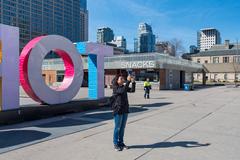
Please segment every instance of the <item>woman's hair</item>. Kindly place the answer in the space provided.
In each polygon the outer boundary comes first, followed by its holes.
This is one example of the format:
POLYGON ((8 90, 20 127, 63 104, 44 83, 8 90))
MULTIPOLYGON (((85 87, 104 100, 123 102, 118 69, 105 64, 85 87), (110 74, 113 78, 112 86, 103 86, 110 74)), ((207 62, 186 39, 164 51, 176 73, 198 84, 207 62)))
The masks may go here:
POLYGON ((120 77, 124 76, 121 74, 117 74, 112 81, 112 85, 114 86, 118 86, 118 82, 117 84, 119 77, 120 77))

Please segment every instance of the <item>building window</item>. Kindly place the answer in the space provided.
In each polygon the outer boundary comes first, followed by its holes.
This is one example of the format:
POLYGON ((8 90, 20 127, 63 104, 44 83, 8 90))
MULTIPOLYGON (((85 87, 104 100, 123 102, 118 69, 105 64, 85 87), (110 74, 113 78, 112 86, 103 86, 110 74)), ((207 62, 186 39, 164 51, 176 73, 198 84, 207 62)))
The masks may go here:
POLYGON ((226 74, 224 74, 224 80, 226 81, 228 79, 228 75, 226 74))
POLYGON ((234 58, 234 63, 240 63, 240 56, 234 56, 234 57, 233 60, 234 58))
POLYGON ((139 81, 144 81, 148 78, 149 78, 151 82, 158 82, 159 80, 159 72, 158 72, 154 70, 143 70, 138 73, 135 73, 136 80, 139 81))
POLYGON ((223 57, 223 63, 229 63, 229 57, 223 57))
POLYGON ((63 82, 65 71, 57 71, 57 82, 63 82))
POLYGON ((213 63, 219 63, 219 57, 213 57, 213 63))
POLYGON ((208 60, 205 60, 205 63, 208 63, 208 60))
POLYGON ((45 82, 46 78, 46 74, 42 74, 42 76, 45 82))
POLYGON ((238 81, 240 80, 240 74, 238 73, 236 73, 235 76, 235 80, 238 81))
POLYGON ((217 80, 218 74, 214 74, 214 81, 217 82, 217 80))
POLYGON ((200 74, 197 74, 197 80, 201 79, 200 78, 200 74))

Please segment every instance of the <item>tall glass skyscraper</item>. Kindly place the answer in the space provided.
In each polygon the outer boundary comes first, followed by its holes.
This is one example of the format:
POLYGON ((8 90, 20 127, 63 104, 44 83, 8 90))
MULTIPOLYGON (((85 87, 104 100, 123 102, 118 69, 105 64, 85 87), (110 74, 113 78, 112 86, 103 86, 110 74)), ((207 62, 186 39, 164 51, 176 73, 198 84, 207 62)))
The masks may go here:
POLYGON ((32 39, 38 36, 43 35, 52 34, 56 34, 64 36, 74 42, 84 41, 88 41, 88 33, 88 17, 87 4, 86 0, 0 0, 0 23, 14 26, 18 26, 20 29, 20 48, 24 47, 24 45, 32 39), (87 14, 85 16, 81 16, 81 13, 87 14))
POLYGON ((80 40, 83 41, 88 41, 88 19, 89 19, 88 15, 87 4, 87 0, 80 0, 80 40))
POLYGON ((139 38, 135 39, 134 46, 135 44, 134 48, 135 52, 145 53, 148 52, 154 52, 155 50, 155 38, 156 40, 155 36, 152 31, 152 27, 146 23, 141 23, 139 24, 138 33, 138 37, 139 38))

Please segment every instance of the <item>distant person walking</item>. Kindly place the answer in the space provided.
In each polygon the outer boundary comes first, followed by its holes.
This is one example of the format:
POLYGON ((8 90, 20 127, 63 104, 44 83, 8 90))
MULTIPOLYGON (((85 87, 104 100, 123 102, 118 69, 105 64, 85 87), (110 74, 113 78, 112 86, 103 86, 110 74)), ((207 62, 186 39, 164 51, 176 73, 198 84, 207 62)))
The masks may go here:
POLYGON ((125 81, 123 76, 119 75, 118 75, 113 79, 112 83, 113 87, 113 95, 110 100, 111 106, 113 110, 114 120, 115 125, 114 129, 113 138, 114 149, 117 151, 121 151, 124 149, 128 149, 124 142, 124 134, 128 116, 129 110, 129 105, 127 92, 135 92, 135 88, 136 84, 134 78, 133 78, 130 76, 127 77, 127 80, 125 84, 124 83, 125 81), (132 87, 131 88, 129 87, 130 83, 132 83, 132 87))
POLYGON ((149 79, 148 77, 144 83, 144 91, 145 91, 144 96, 145 100, 146 98, 149 99, 150 97, 151 84, 149 79))

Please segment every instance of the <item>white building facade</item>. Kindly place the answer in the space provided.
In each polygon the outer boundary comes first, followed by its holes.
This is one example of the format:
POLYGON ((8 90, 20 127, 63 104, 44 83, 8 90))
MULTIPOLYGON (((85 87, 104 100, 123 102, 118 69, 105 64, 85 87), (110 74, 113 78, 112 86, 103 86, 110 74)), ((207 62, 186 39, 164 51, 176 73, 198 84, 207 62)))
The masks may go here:
POLYGON ((125 38, 123 37, 125 36, 116 36, 112 42, 110 42, 116 45, 118 45, 116 46, 125 50, 127 49, 127 42, 125 38))
POLYGON ((213 28, 204 28, 206 29, 201 29, 198 33, 198 46, 201 51, 204 51, 210 49, 213 45, 220 44, 221 44, 221 38, 220 33, 217 29, 213 28))

